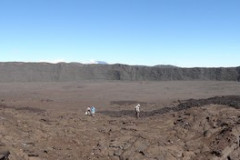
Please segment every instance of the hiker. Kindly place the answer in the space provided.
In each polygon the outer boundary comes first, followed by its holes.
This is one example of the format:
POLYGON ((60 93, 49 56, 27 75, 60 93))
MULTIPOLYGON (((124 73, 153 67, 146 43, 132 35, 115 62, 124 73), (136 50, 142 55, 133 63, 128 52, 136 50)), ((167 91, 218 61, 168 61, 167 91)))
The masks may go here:
POLYGON ((140 116, 140 104, 137 104, 137 106, 135 106, 136 118, 139 118, 140 116))
POLYGON ((96 109, 95 108, 93 105, 91 108, 91 116, 94 116, 95 114, 96 109))
POLYGON ((91 108, 88 106, 86 110, 85 115, 91 115, 91 108))

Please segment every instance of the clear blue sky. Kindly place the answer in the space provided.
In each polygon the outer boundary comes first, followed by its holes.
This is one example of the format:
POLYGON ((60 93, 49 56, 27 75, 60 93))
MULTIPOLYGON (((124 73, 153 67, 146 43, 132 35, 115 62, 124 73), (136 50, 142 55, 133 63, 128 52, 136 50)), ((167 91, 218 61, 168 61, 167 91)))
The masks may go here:
POLYGON ((105 61, 109 63, 121 63, 135 65, 145 65, 170 64, 185 67, 204 66, 202 67, 236 66, 240 66, 240 0, 83 0, 0 0, 0 61, 31 61, 35 62, 44 61, 55 61, 60 60, 68 62, 85 62, 91 60, 96 60, 105 61))

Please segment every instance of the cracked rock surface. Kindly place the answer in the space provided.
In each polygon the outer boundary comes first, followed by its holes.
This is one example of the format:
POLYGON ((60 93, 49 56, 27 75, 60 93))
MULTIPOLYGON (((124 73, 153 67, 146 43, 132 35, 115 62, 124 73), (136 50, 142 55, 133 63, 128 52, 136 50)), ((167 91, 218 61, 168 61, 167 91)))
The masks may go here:
MULTIPOLYGON (((93 102, 97 106, 96 97, 89 99, 85 99, 84 94, 95 93, 93 92, 81 92, 86 86, 76 87, 75 84, 55 84, 55 88, 45 87, 46 84, 38 84, 31 87, 25 84, 14 91, 7 83, 6 88, 0 85, 0 94, 1 98, 0 109, 0 160, 109 160, 220 160, 226 160, 227 159, 236 160, 240 159, 240 96, 236 95, 222 95, 218 92, 214 95, 210 94, 202 96, 184 93, 184 97, 177 98, 173 96, 167 101, 160 103, 156 101, 143 99, 122 100, 110 98, 108 103, 98 103, 103 107, 97 107, 97 111, 94 117, 84 115, 85 109, 85 103, 93 102), (142 111, 138 120, 134 116, 134 107, 135 103, 141 103, 142 111), (77 102, 79 96, 82 103, 77 102)), ((228 83, 224 93, 230 93, 232 89, 228 83)), ((177 92, 171 87, 167 93, 173 95, 177 92)), ((111 91, 114 94, 121 93, 119 96, 124 99, 125 93, 111 91)), ((106 101, 101 96, 98 101, 106 101)), ((106 91, 112 90, 111 86, 106 91)), ((95 91, 92 87, 88 90, 95 91)), ((151 96, 146 91, 145 95, 151 96)), ((94 87, 98 88, 94 82, 94 87)), ((144 96, 140 94, 137 96, 144 96)))

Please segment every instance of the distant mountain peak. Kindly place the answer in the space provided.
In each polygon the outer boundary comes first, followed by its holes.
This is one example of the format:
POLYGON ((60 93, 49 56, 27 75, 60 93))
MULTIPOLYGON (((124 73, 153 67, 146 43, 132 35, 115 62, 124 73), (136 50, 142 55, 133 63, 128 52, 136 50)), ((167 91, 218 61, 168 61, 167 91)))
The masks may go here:
POLYGON ((104 61, 100 61, 92 60, 91 61, 86 63, 87 64, 108 64, 108 63, 104 61))

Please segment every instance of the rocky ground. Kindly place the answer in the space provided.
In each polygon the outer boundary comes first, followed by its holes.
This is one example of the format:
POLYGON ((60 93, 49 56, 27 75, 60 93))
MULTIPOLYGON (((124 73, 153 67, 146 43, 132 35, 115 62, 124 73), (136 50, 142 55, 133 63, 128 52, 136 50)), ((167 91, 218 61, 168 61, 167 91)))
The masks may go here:
MULTIPOLYGON (((30 87, 26 84, 18 88, 4 83, 0 88, 1 101, 0 108, 0 159, 9 154, 9 160, 108 160, 209 160, 236 160, 240 159, 240 96, 221 95, 222 90, 215 89, 214 94, 220 96, 214 96, 213 91, 204 89, 204 97, 199 93, 193 95, 187 94, 189 90, 186 90, 180 95, 173 96, 162 103, 153 100, 154 95, 151 100, 132 98, 132 100, 122 97, 126 96, 120 92, 116 93, 112 91, 112 94, 120 94, 118 99, 109 98, 109 106, 103 107, 97 107, 97 113, 95 117, 85 116, 84 114, 85 106, 79 108, 73 107, 63 108, 71 103, 74 107, 77 102, 73 100, 69 102, 69 97, 65 95, 69 92, 69 84, 60 87, 41 89, 46 87, 41 85, 37 87, 35 84, 30 87), (133 108, 136 103, 141 103, 142 109, 140 120, 135 118, 133 108), (59 91, 54 96, 49 94, 49 90, 59 91), (61 97, 62 101, 57 97, 61 97)), ((230 93, 232 88, 230 88, 236 84, 222 83, 223 88, 224 92, 230 93)), ((167 95, 174 95, 173 89, 174 85, 169 85, 167 95)), ((87 93, 97 91, 84 85, 80 90, 87 87, 89 91, 83 93, 87 93)), ((71 89, 71 95, 76 94, 77 90, 71 89)), ((239 92, 237 85, 232 93, 239 92)), ((152 88, 152 92, 157 92, 156 88, 152 88)), ((196 90, 192 85, 192 91, 196 90)), ((160 90, 159 93, 167 91, 160 90)), ((149 88, 149 84, 145 87, 149 88)))

